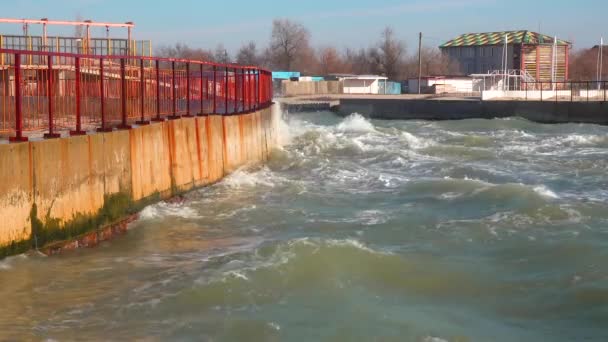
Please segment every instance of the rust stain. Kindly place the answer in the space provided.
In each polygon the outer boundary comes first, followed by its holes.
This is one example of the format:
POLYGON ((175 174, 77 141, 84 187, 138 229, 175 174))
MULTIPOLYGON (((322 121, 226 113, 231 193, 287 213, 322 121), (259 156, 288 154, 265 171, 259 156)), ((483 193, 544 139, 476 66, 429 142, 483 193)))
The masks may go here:
POLYGON ((202 169, 203 167, 202 163, 203 163, 202 159, 201 148, 200 133, 199 122, 199 118, 195 118, 195 122, 196 142, 197 155, 198 157, 199 180, 200 182, 203 178, 203 173, 202 169))
POLYGON ((172 187, 176 184, 174 172, 175 157, 175 153, 174 148, 175 148, 174 133, 174 125, 176 121, 169 121, 164 127, 167 131, 167 136, 169 148, 169 173, 171 181, 172 187))
POLYGON ((244 125, 243 118, 244 120, 244 115, 239 115, 238 119, 239 131, 240 139, 239 154, 238 152, 239 158, 239 163, 243 163, 246 159, 247 158, 247 154, 245 148, 246 148, 246 144, 244 132, 244 125))
POLYGON ((137 190, 140 190, 138 186, 136 186, 136 179, 139 179, 139 175, 141 171, 137 166, 136 161, 138 160, 137 155, 137 150, 136 148, 138 135, 137 133, 141 130, 129 130, 129 143, 130 153, 131 175, 131 194, 134 199, 139 199, 139 194, 135 194, 137 190))
POLYGON ((34 191, 35 183, 34 185, 35 179, 34 179, 33 152, 33 144, 30 142, 28 142, 28 159, 29 185, 29 190, 32 195, 31 201, 32 200, 33 201, 35 196, 34 191))
POLYGON ((211 172, 212 168, 212 164, 215 168, 216 166, 215 160, 213 157, 214 150, 213 141, 211 138, 211 129, 210 124, 211 126, 210 120, 211 116, 207 116, 205 122, 205 133, 207 137, 207 146, 208 150, 207 151, 208 157, 207 166, 209 171, 208 174, 209 178, 214 177, 215 177, 215 173, 211 172))
POLYGON ((226 117, 222 115, 222 128, 223 154, 223 174, 226 168, 225 162, 228 157, 227 144, 226 125, 226 121, 225 123, 226 117))

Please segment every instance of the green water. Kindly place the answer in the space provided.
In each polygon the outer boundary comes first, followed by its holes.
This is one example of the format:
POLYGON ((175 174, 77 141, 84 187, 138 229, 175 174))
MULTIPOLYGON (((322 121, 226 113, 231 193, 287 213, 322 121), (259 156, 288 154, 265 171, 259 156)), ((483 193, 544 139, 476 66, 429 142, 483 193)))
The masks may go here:
POLYGON ((541 125, 518 119, 439 122, 368 121, 356 115, 343 119, 328 113, 292 115, 282 134, 291 138, 284 149, 275 151, 268 166, 239 171, 218 185, 190 193, 182 204, 162 203, 146 208, 127 236, 92 250, 79 251, 58 257, 22 256, 0 262, 0 340, 329 341, 608 341, 608 127, 588 125, 541 125))

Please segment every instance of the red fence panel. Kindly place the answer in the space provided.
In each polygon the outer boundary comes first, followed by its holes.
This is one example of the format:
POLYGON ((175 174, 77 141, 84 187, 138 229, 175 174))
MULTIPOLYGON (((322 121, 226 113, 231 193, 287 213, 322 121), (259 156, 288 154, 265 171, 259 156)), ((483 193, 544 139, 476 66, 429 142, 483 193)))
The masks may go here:
POLYGON ((0 54, 11 57, 4 59, 9 62, 0 66, 0 135, 9 135, 12 142, 27 141, 28 137, 38 134, 47 138, 56 138, 68 132, 73 135, 97 131, 107 132, 116 129, 129 129, 133 124, 144 125, 152 121, 158 121, 185 116, 216 114, 238 114, 269 106, 272 100, 272 92, 269 72, 260 68, 186 60, 145 57, 121 56, 103 56, 0 49, 0 54))

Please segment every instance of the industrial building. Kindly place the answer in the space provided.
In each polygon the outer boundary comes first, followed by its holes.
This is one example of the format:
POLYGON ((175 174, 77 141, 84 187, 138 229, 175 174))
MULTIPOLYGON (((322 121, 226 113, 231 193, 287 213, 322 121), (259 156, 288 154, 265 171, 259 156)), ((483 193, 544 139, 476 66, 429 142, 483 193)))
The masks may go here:
POLYGON ((475 74, 487 74, 500 70, 506 74, 510 70, 518 71, 533 80, 543 82, 553 81, 558 82, 568 80, 569 76, 568 54, 571 47, 570 42, 545 35, 535 32, 522 30, 517 31, 493 32, 489 33, 471 33, 463 34, 439 46, 443 53, 459 63, 462 71, 468 75, 475 74))

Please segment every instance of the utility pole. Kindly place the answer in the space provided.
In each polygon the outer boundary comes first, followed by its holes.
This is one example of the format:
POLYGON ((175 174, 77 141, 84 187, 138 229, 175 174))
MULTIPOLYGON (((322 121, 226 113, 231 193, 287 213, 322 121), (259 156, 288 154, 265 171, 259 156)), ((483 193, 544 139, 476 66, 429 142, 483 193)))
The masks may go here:
POLYGON ((419 42, 418 61, 418 94, 421 94, 421 86, 422 72, 421 67, 422 69, 422 58, 421 54, 422 42, 422 32, 420 32, 419 35, 419 42))
POLYGON ((598 53, 597 70, 597 74, 596 78, 598 82, 598 90, 601 89, 601 83, 603 79, 603 47, 604 45, 603 36, 600 41, 600 43, 598 53))

